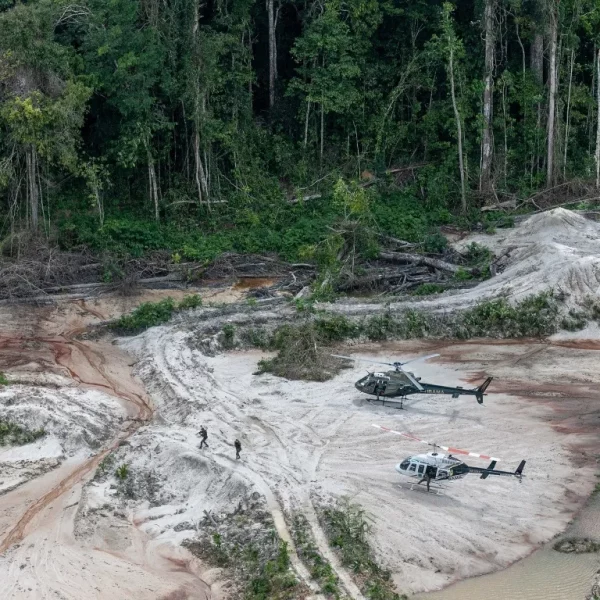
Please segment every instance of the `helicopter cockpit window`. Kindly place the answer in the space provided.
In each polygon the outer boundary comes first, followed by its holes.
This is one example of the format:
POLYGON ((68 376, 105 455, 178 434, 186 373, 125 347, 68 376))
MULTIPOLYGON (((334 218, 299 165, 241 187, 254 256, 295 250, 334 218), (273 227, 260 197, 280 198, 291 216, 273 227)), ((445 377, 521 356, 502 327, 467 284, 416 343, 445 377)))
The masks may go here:
POLYGON ((411 463, 413 464, 410 464, 409 470, 410 472, 414 472, 416 469, 416 465, 417 467, 416 463, 411 463))
POLYGON ((408 460, 406 460, 401 463, 400 468, 403 470, 407 470, 410 464, 410 461, 408 460))
POLYGON ((425 469, 425 465, 421 464, 418 468, 418 473, 422 475, 425 469))

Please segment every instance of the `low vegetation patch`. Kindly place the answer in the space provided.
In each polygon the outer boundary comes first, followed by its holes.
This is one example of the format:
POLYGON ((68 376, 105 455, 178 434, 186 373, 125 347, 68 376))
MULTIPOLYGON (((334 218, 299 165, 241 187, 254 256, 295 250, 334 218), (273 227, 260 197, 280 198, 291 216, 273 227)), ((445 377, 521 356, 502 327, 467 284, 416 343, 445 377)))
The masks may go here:
POLYGON ((140 304, 132 313, 122 316, 110 324, 110 328, 122 335, 134 335, 150 327, 160 325, 169 321, 176 312, 198 307, 202 305, 202 298, 198 295, 191 295, 183 298, 178 304, 173 298, 169 297, 157 302, 148 302, 140 304))
POLYGON ((235 512, 219 517, 207 513, 204 520, 197 527, 198 535, 196 539, 184 541, 183 545, 208 564, 225 569, 232 580, 236 589, 232 591, 232 597, 248 600, 299 600, 306 597, 309 591, 303 584, 298 581, 291 567, 289 552, 287 543, 281 540, 277 534, 270 514, 262 508, 260 500, 240 502, 235 512))
POLYGON ((404 600, 407 596, 401 596, 395 591, 395 587, 391 578, 391 573, 378 565, 368 539, 371 529, 370 519, 364 510, 359 506, 350 502, 347 498, 342 498, 334 505, 323 509, 320 513, 322 525, 331 545, 339 554, 342 564, 353 573, 358 584, 366 598, 373 600, 404 600))
POLYGON ((267 372, 290 379, 299 379, 317 381, 324 381, 329 379, 337 373, 343 364, 340 360, 331 356, 327 348, 332 343, 359 336, 360 328, 342 316, 335 316, 329 319, 318 319, 297 325, 285 325, 278 327, 264 346, 268 349, 277 351, 277 355, 270 359, 264 359, 259 362, 259 372, 267 372))
POLYGON ((428 338, 455 339, 466 339, 482 337, 507 338, 545 337, 556 332, 560 326, 559 303, 552 293, 545 292, 512 304, 503 298, 481 302, 472 308, 452 314, 434 314, 416 310, 409 310, 397 315, 386 313, 356 320, 340 315, 315 314, 304 310, 300 322, 282 325, 273 330, 257 327, 235 330, 229 324, 224 327, 221 334, 224 349, 228 349, 242 345, 255 347, 277 352, 276 356, 259 362, 259 373, 267 372, 290 379, 324 381, 334 376, 344 367, 344 362, 331 356, 333 344, 355 339, 377 341, 428 338))
POLYGON ((44 436, 45 434, 45 429, 34 430, 30 430, 11 421, 0 419, 0 446, 9 445, 24 445, 32 442, 44 436))
POLYGON ((296 514, 293 518, 292 523, 292 536, 298 555, 309 570, 312 578, 319 584, 322 593, 329 597, 338 600, 342 600, 347 597, 341 592, 339 585, 339 580, 329 562, 321 555, 310 534, 308 521, 304 515, 300 514, 296 514))

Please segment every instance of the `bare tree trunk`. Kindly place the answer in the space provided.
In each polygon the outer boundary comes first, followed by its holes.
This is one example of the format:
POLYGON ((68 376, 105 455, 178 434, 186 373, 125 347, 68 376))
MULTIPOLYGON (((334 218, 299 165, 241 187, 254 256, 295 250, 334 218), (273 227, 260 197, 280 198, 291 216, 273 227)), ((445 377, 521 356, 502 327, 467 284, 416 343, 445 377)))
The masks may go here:
POLYGON ((324 151, 324 105, 322 101, 321 103, 320 128, 320 159, 321 163, 322 163, 324 151))
POLYGON ((508 147, 507 124, 506 95, 506 81, 503 77, 502 84, 502 108, 503 112, 504 134, 504 163, 503 167, 504 177, 504 186, 507 190, 507 182, 508 160, 508 147))
POLYGON ((311 105, 311 101, 307 99, 307 105, 305 118, 304 137, 304 141, 303 143, 305 149, 307 146, 308 139, 309 121, 311 105))
POLYGON ((159 210, 159 201, 158 188, 155 168, 153 159, 149 148, 149 144, 146 143, 149 189, 150 197, 154 206, 155 219, 158 223, 160 217, 159 210))
POLYGON ((272 108, 275 102, 275 85, 277 77, 277 60, 276 35, 276 24, 274 6, 274 0, 267 0, 268 26, 268 38, 269 60, 269 106, 272 108))
POLYGON ((39 192, 37 176, 37 153, 34 146, 30 145, 26 151, 27 188, 29 212, 31 227, 33 230, 37 230, 39 226, 39 192))
POLYGON ((531 69, 536 82, 540 85, 543 85, 543 62, 544 40, 542 33, 536 31, 533 40, 530 51, 530 55, 531 69))
POLYGON ((557 67, 556 63, 557 51, 558 18, 556 6, 551 5, 549 19, 550 32, 549 65, 549 95, 548 118, 547 160, 547 169, 546 182, 548 187, 552 187, 554 183, 554 158, 556 105, 557 81, 557 67))
POLYGON ((597 69, 596 85, 597 103, 597 121, 596 144, 595 154, 596 170, 596 187, 600 189, 600 48, 597 54, 597 59, 596 63, 597 69))
POLYGON ((570 125, 570 112, 571 98, 572 86, 573 70, 575 55, 574 49, 571 49, 569 77, 568 94, 566 111, 565 134, 564 146, 563 165, 563 178, 566 178, 569 133, 570 125))
POLYGON ((481 153, 480 190, 483 194, 489 194, 492 186, 492 169, 493 135, 492 127, 493 115, 493 75, 495 56, 494 20, 495 10, 495 0, 486 0, 485 5, 484 17, 485 23, 485 84, 483 100, 483 129, 481 153))
POLYGON ((461 203, 463 212, 466 212, 467 208, 465 174, 462 139, 463 140, 461 117, 457 104, 455 91, 454 68, 454 51, 452 45, 450 45, 448 66, 450 79, 452 104, 455 116, 457 130, 458 146, 459 164, 461 183, 461 203))
POLYGON ((198 126, 196 126, 196 130, 194 134, 194 147, 195 169, 195 178, 197 189, 199 202, 200 204, 205 203, 210 207, 210 200, 208 192, 208 184, 206 172, 200 152, 200 136, 198 130, 198 126))

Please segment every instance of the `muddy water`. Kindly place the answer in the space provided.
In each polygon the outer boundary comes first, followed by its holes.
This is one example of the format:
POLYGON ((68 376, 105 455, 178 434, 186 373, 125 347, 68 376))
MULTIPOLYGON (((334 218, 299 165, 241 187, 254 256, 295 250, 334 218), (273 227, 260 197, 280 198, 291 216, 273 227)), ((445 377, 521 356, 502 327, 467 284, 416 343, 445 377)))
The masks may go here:
MULTIPOLYGON (((413 600, 502 600, 584 600, 591 591, 593 575, 600 569, 600 554, 562 554, 553 549, 555 540, 542 547, 526 558, 499 572, 462 581, 439 592, 415 595, 413 600)), ((600 542, 600 494, 595 494, 574 522, 560 538, 577 537, 587 537, 600 542)))

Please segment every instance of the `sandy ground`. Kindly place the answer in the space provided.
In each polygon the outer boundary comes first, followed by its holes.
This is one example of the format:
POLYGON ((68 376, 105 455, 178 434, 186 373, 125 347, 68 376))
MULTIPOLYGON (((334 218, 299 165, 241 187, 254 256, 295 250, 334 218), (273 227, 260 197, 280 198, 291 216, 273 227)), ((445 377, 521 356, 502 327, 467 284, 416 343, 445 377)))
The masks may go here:
MULTIPOLYGON (((295 510, 305 513, 318 547, 331 562, 351 598, 363 596, 329 547, 316 517, 317 506, 345 493, 374 515, 373 543, 381 562, 392 570, 399 591, 409 593, 438 588, 461 578, 503 568, 564 529, 594 487, 600 441, 599 332, 594 326, 575 335, 558 335, 547 341, 494 342, 490 341, 382 344, 338 349, 371 358, 406 358, 438 351, 442 357, 418 366, 417 375, 433 383, 473 385, 487 375, 496 377, 483 407, 470 398, 412 397, 404 411, 371 403, 352 386, 368 365, 357 364, 326 383, 293 382, 254 373, 260 352, 236 352, 205 357, 194 311, 127 340, 82 340, 77 337, 87 326, 130 310, 140 302, 179 294, 163 290, 128 299, 99 298, 44 307, 0 307, 0 368, 15 384, 0 392, 0 417, 9 416, 33 427, 45 426, 48 436, 25 447, 3 449, 0 458, 0 599, 184 600, 228 597, 220 571, 207 569, 179 546, 183 540, 193 537, 205 511, 228 512, 250 493, 263 495, 282 539, 290 540, 284 513, 295 510), (374 423, 410 432, 420 437, 502 457, 501 467, 513 470, 521 459, 527 459, 524 481, 471 477, 448 483, 441 497, 410 490, 393 468, 398 461, 424 448, 370 427, 374 423), (132 498, 118 496, 115 476, 93 477, 99 463, 111 452, 118 464, 129 464, 132 498), (198 449, 200 424, 209 428, 209 449, 198 449), (237 436, 243 444, 242 460, 236 462, 233 441, 237 436)), ((437 299, 442 310, 486 296, 509 292, 515 299, 556 283, 571 290, 568 302, 575 304, 598 291, 599 231, 563 211, 553 211, 497 238, 497 251, 508 250, 504 272, 474 290, 437 299)), ((202 291, 205 299, 218 303, 241 299, 243 285, 202 291)), ((292 549, 291 561, 300 578, 311 584, 309 574, 292 549)))
MULTIPOLYGON (((497 377, 484 406, 477 405, 472 398, 448 399, 415 395, 406 411, 369 403, 352 386, 365 370, 360 365, 325 383, 292 382, 266 375, 253 375, 260 353, 242 352, 207 358, 193 348, 193 336, 167 327, 152 330, 125 345, 139 359, 138 372, 157 404, 157 411, 168 425, 168 432, 155 431, 163 449, 151 457, 151 468, 178 490, 169 513, 154 520, 147 531, 165 540, 180 540, 194 531, 172 532, 178 522, 195 522, 206 508, 230 507, 245 486, 271 495, 271 509, 304 511, 323 550, 327 548, 315 516, 314 506, 344 493, 369 510, 375 518, 374 542, 381 560, 392 570, 400 591, 407 593, 439 588, 455 580, 506 566, 564 529, 593 487, 599 418, 597 351, 544 343, 392 344, 384 348, 369 346, 352 350, 370 358, 408 357, 434 349, 443 356, 419 367, 418 374, 426 381, 465 385, 488 373, 497 377), (502 457, 501 467, 514 470, 521 459, 528 459, 525 481, 490 478, 484 482, 473 477, 448 484, 442 497, 410 491, 394 470, 394 463, 424 449, 370 427, 374 422, 438 441, 502 457), (198 451, 195 433, 201 424, 208 426, 210 450, 198 451), (243 462, 235 463, 232 444, 236 436, 243 442, 243 462), (182 460, 171 457, 175 430, 182 460), (189 463, 198 461, 197 480, 190 482, 189 463)), ((148 452, 129 452, 126 457, 139 469, 149 468, 148 452)))
MULTIPOLYGON (((200 579, 198 568, 190 555, 181 548, 153 543, 126 514, 103 540, 84 541, 75 534, 83 500, 89 496, 82 492, 102 459, 134 433, 138 427, 152 416, 153 409, 143 387, 131 374, 132 359, 109 340, 81 341, 75 337, 89 325, 131 310, 142 301, 154 301, 169 295, 177 297, 178 292, 152 291, 133 298, 100 297, 89 301, 71 301, 43 307, 22 306, 0 307, 0 368, 14 384, 0 391, 0 417, 13 419, 33 429, 44 427, 48 435, 34 443, 19 448, 0 448, 0 599, 66 598, 75 600, 109 598, 145 599, 207 598, 209 586, 200 579)), ((218 302, 240 298, 241 292, 231 288, 205 291, 205 299, 218 302)), ((102 514, 102 505, 93 507, 92 515, 102 514)))

